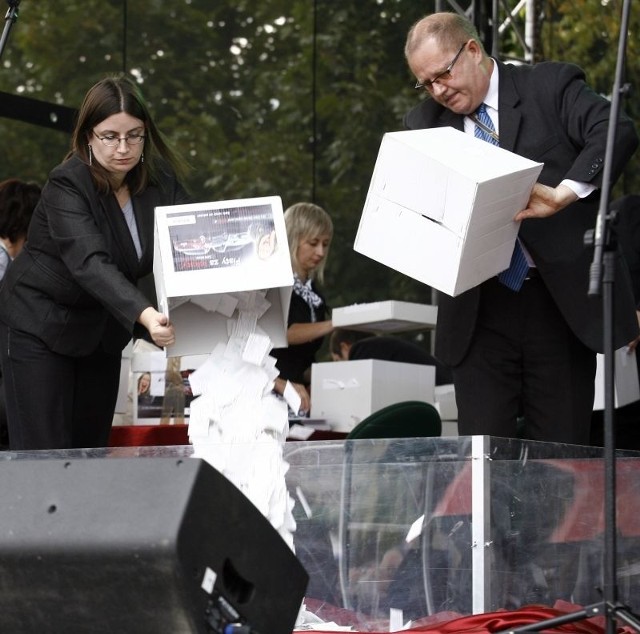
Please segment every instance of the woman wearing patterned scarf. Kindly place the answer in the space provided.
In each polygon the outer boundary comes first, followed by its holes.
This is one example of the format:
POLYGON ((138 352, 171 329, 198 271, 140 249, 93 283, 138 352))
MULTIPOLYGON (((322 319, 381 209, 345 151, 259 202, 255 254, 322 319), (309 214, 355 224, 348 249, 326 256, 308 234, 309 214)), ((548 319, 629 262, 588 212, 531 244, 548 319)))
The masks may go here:
POLYGON ((288 347, 273 350, 271 354, 277 359, 277 364, 280 374, 275 386, 276 391, 282 393, 287 380, 290 381, 301 395, 302 400, 301 411, 308 412, 310 408, 309 389, 311 367, 326 335, 330 334, 333 329, 332 321, 327 316, 327 309, 325 301, 315 282, 322 282, 325 264, 333 232, 333 223, 327 212, 316 204, 300 202, 293 205, 286 210, 284 215, 294 277, 294 285, 289 309, 287 337, 288 347))

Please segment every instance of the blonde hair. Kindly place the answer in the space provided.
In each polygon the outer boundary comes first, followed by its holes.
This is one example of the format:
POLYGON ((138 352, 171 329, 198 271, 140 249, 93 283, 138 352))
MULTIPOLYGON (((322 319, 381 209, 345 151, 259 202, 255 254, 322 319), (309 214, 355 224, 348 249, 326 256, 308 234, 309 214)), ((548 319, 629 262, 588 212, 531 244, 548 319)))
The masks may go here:
MULTIPOLYGON (((284 215, 291 260, 294 270, 299 269, 299 263, 297 259, 297 251, 300 244, 303 240, 311 240, 320 236, 327 236, 331 239, 333 235, 333 224, 330 216, 323 208, 315 204, 306 202, 300 202, 291 206, 285 211, 284 215)), ((325 257, 316 269, 311 274, 312 279, 316 278, 322 283, 329 250, 327 246, 325 257)))

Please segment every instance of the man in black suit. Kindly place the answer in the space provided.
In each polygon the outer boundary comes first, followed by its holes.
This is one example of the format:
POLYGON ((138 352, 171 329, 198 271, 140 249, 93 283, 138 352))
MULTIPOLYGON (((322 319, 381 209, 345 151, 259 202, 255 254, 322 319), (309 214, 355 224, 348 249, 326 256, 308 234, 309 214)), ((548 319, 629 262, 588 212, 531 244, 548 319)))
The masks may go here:
MULTIPOLYGON (((637 309, 640 312, 640 195, 631 193, 611 202, 610 208, 614 219, 611 225, 620 250, 625 258, 630 272, 637 309)), ((615 430, 616 448, 621 449, 640 450, 640 399, 615 409, 615 430)), ((591 430, 591 444, 598 446, 604 446, 604 410, 597 410, 593 412, 591 430)), ((636 363, 640 376, 640 349, 636 347, 636 363)))
MULTIPOLYGON (((601 298, 588 298, 589 269, 592 255, 583 245, 585 232, 595 226, 603 171, 610 103, 586 86, 584 73, 576 66, 563 63, 542 63, 532 66, 505 65, 487 55, 473 26, 464 17, 451 13, 435 13, 417 22, 408 34, 405 52, 409 67, 428 96, 405 116, 405 126, 410 129, 450 126, 477 136, 489 127, 489 133, 504 149, 545 164, 526 207, 514 217, 521 223, 516 249, 525 258, 524 281, 518 280, 513 291, 495 277, 455 298, 440 295, 435 355, 453 368, 461 435, 478 434, 515 437, 517 418, 524 417, 526 438, 545 441, 588 444, 597 351, 601 351, 603 343, 601 298), (484 104, 486 112, 477 111, 484 104)), ((626 268, 618 262, 615 317, 615 343, 617 348, 637 338, 638 327, 626 268)), ((617 179, 639 141, 632 122, 623 115, 618 121, 617 142, 611 165, 612 178, 617 179)))

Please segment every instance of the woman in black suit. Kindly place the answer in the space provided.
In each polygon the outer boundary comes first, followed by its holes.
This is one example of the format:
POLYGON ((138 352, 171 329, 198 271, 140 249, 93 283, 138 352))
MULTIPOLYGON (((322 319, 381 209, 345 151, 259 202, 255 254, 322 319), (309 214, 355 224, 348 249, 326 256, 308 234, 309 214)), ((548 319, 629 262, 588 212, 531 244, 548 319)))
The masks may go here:
POLYGON ((71 150, 63 162, 52 171, 33 216, 26 245, 8 271, 0 292, 0 344, 8 413, 10 448, 17 450, 107 446, 116 401, 122 352, 137 327, 143 329, 160 348, 174 343, 174 330, 166 316, 158 312, 136 283, 153 270, 154 207, 189 202, 188 196, 176 178, 182 167, 154 123, 135 83, 126 77, 104 79, 93 86, 84 98, 73 135, 71 150))

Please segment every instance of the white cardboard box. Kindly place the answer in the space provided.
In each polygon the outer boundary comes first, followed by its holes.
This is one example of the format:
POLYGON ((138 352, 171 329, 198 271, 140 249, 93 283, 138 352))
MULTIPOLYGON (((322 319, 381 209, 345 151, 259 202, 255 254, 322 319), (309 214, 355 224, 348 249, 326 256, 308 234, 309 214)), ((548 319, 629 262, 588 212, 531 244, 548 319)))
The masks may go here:
POLYGON ((332 321, 334 326, 380 334, 405 332, 415 330, 435 328, 437 317, 437 306, 392 300, 378 302, 358 304, 337 308, 332 311, 332 321))
POLYGON ((155 212, 154 276, 160 311, 168 315, 176 328, 176 343, 167 349, 168 356, 209 354, 218 342, 228 340, 228 319, 237 315, 238 302, 263 304, 266 310, 258 318, 257 325, 271 340, 274 347, 286 346, 287 319, 293 280, 281 199, 276 196, 269 197, 158 207, 155 212))
POLYGON ((442 421, 457 421, 458 415, 457 404, 455 398, 455 388, 453 384, 447 384, 443 385, 439 385, 435 387, 435 405, 441 417, 442 421))
POLYGON ((311 417, 325 419, 331 426, 333 430, 348 432, 369 415, 388 405, 409 400, 415 400, 434 403, 435 367, 423 365, 379 360, 356 360, 318 363, 312 364, 311 385, 311 417))
POLYGON ((451 127, 387 133, 383 137, 355 241, 354 250, 454 297, 508 268, 519 226, 512 218, 525 207, 532 188, 542 168, 542 164, 534 162, 452 128, 451 127))
POLYGON ((129 398, 129 377, 131 369, 132 344, 131 340, 122 352, 118 393, 115 410, 115 415, 122 415, 127 413, 127 409, 129 398))
MULTIPOLYGON (((614 386, 615 408, 624 406, 640 399, 640 389, 636 356, 636 350, 629 354, 625 346, 615 351, 614 368, 614 386)), ((598 353, 595 384, 594 410, 604 410, 604 355, 598 353)))

